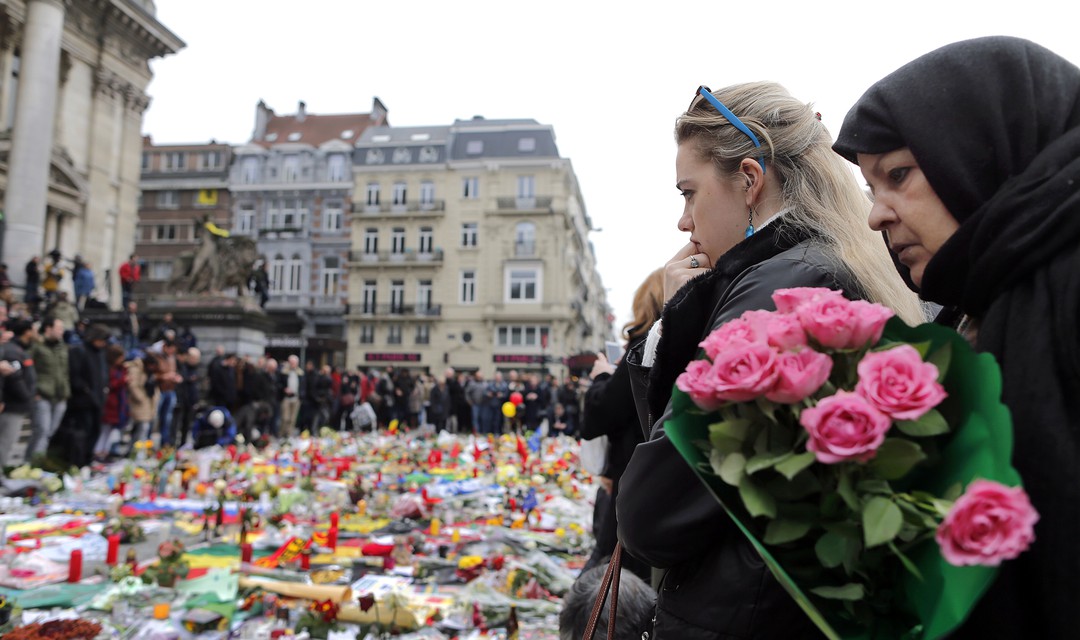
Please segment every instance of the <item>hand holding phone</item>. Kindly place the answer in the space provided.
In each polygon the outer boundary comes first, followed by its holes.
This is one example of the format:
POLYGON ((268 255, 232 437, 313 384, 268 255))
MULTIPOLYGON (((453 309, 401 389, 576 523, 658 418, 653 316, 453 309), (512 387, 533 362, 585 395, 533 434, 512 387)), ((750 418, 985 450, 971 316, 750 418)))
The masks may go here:
POLYGON ((610 341, 605 341, 605 354, 609 362, 616 365, 621 359, 623 355, 623 350, 618 342, 610 341))

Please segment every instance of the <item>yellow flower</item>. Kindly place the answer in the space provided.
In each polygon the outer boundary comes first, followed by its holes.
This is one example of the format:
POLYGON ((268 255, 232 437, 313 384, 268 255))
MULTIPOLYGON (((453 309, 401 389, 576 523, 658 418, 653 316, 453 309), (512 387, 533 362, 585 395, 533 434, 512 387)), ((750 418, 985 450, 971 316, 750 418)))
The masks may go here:
POLYGON ((462 556, 458 562, 458 569, 467 570, 475 567, 483 563, 483 558, 480 556, 462 556))

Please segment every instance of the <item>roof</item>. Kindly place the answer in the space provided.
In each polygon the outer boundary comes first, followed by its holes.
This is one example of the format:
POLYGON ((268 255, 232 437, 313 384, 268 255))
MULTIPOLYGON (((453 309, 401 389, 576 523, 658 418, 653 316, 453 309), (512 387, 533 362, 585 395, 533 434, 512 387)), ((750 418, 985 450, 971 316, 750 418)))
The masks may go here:
POLYGON ((376 123, 371 118, 371 114, 363 113, 319 115, 308 113, 303 116, 303 121, 298 119, 298 114, 270 116, 266 126, 266 132, 262 139, 251 141, 266 147, 279 143, 290 142, 304 143, 317 147, 331 140, 340 140, 351 146, 357 142, 366 129, 376 123))
POLYGON ((559 157, 553 128, 549 125, 543 125, 531 119, 488 120, 478 116, 470 120, 456 120, 451 129, 452 139, 450 153, 451 160, 466 160, 484 158, 519 158, 538 157, 555 158, 559 157))

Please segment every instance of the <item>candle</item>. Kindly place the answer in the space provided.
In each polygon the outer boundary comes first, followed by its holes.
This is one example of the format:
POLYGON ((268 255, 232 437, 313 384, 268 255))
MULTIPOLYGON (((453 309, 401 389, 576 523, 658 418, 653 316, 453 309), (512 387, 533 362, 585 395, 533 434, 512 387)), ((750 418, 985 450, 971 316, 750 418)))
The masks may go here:
POLYGON ((436 517, 432 517, 430 525, 430 535, 434 536, 438 536, 440 532, 440 520, 436 517))
POLYGON ((253 547, 251 543, 245 543, 241 545, 241 562, 244 564, 249 564, 252 562, 253 552, 253 547))
POLYGON ((366 500, 361 499, 357 504, 357 512, 359 516, 363 517, 366 513, 366 509, 367 505, 366 500))
POLYGON ((379 472, 377 472, 376 484, 381 484, 382 482, 382 474, 380 470, 379 472))
POLYGON ((461 537, 460 530, 455 528, 452 533, 451 538, 452 542, 456 544, 460 542, 461 537))
POLYGON ((337 544, 339 525, 339 515, 336 511, 330 514, 330 524, 328 532, 328 545, 331 550, 336 550, 337 544))
POLYGON ((154 619, 161 620, 168 619, 170 612, 170 603, 159 603, 154 605, 153 614, 154 619))
POLYGON ((300 553, 301 569, 304 570, 310 570, 310 564, 311 554, 306 550, 300 553))
POLYGON ((83 555, 81 549, 75 549, 71 551, 70 557, 68 583, 75 583, 80 581, 82 577, 82 573, 83 555))
POLYGON ((118 556, 120 540, 120 534, 114 534, 107 537, 108 542, 106 562, 107 566, 115 566, 118 562, 118 556))

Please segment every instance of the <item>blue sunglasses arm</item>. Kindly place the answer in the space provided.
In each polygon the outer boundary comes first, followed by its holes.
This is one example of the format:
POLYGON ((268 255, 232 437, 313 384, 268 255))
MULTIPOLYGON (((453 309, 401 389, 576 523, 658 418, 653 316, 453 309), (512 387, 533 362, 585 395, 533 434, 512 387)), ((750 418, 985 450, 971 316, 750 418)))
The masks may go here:
MULTIPOLYGON (((753 143, 756 147, 761 148, 760 142, 751 130, 720 101, 709 92, 703 90, 699 93, 716 108, 718 112, 722 115, 738 130, 746 135, 753 143)), ((761 167, 764 174, 766 170, 763 158, 759 156, 758 161, 761 167)))

